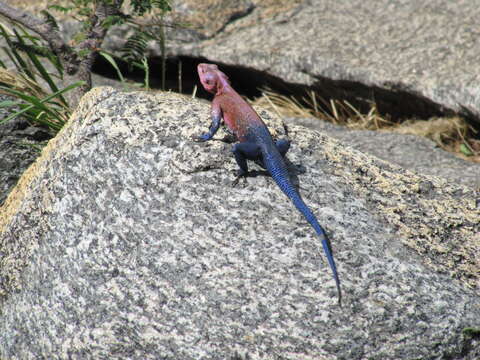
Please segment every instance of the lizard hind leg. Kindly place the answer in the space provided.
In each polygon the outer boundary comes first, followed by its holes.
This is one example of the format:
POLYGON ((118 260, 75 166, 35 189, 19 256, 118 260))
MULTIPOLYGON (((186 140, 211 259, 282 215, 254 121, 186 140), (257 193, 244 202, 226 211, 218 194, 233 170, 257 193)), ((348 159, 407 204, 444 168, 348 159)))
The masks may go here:
POLYGON ((275 142, 277 149, 282 156, 283 157, 285 156, 288 151, 290 147, 290 141, 286 139, 280 139, 275 142))
MULTIPOLYGON (((275 141, 275 146, 283 158, 284 157, 288 151, 290 147, 290 141, 286 139, 280 139, 275 141)), ((265 165, 261 156, 259 156, 255 161, 256 163, 264 169, 268 169, 265 165)))
POLYGON ((246 142, 238 143, 233 146, 232 149, 235 159, 239 167, 237 178, 235 179, 234 184, 238 183, 239 177, 245 177, 248 173, 248 169, 247 160, 256 160, 260 159, 261 155, 259 146, 254 143, 246 142))

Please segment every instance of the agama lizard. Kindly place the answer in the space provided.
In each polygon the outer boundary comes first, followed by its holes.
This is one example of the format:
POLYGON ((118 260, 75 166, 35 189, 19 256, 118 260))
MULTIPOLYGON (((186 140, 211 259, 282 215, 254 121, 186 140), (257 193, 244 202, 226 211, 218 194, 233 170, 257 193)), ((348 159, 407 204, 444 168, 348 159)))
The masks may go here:
POLYGON ((250 105, 231 87, 228 77, 213 64, 199 64, 197 68, 201 83, 206 91, 214 94, 211 111, 212 121, 209 132, 194 138, 198 141, 206 141, 211 139, 218 130, 222 120, 236 137, 239 142, 232 147, 233 154, 240 169, 238 173, 239 177, 246 176, 248 172, 247 160, 253 160, 258 162, 266 168, 276 183, 292 202, 314 229, 321 241, 336 283, 339 304, 341 305, 341 294, 340 283, 329 239, 313 213, 305 203, 292 183, 285 162, 284 157, 290 146, 290 141, 283 139, 274 142, 268 129, 260 117, 250 105))

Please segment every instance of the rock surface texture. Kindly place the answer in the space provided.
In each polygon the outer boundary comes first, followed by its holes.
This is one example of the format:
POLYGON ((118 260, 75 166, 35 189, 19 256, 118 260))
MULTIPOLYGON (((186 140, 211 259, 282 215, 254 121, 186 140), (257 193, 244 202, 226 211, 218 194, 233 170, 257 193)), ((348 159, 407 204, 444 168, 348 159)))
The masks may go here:
POLYGON ((284 118, 285 122, 288 126, 297 124, 325 133, 339 140, 343 143, 364 153, 370 154, 384 160, 421 174, 432 175, 441 177, 451 182, 480 189, 480 163, 467 161, 445 151, 432 141, 419 136, 393 133, 384 131, 356 130, 349 129, 344 126, 337 125, 314 118, 284 118))
MULTIPOLYGON (((289 135, 293 143, 287 162, 304 198, 330 234, 342 282, 345 305, 337 306, 333 281, 315 234, 269 177, 261 171, 237 187, 230 186, 236 167, 229 145, 221 141, 194 143, 190 137, 205 131, 209 123, 209 106, 204 102, 169 93, 124 93, 108 88, 96 88, 86 95, 68 124, 25 173, 0 210, 0 358, 15 359, 33 358, 230 359, 479 359, 480 339, 464 329, 480 327, 480 296, 479 194, 470 188, 454 186, 441 179, 416 174, 351 149, 326 136, 300 126, 290 126, 289 135)), ((284 126, 263 110, 259 112, 280 137, 284 126)))
MULTIPOLYGON (((51 137, 44 129, 32 126, 24 119, 17 119, 0 125, 0 205, 4 202, 9 192, 16 183, 21 175, 25 170, 35 159, 40 154, 33 146, 41 144, 45 140, 51 137)), ((9 115, 2 114, 3 118, 9 115)))
POLYGON ((440 0, 366 1, 307 0, 303 1, 260 1, 242 2, 243 8, 232 7, 229 0, 210 2, 212 8, 224 9, 217 23, 215 16, 206 20, 204 13, 189 1, 176 2, 180 12, 185 14, 186 19, 195 18, 205 20, 200 24, 193 23, 189 30, 190 36, 183 36, 186 31, 172 31, 171 38, 183 37, 187 44, 171 47, 172 54, 207 58, 210 62, 253 69, 275 76, 289 83, 309 85, 324 91, 326 98, 343 97, 376 102, 380 110, 404 116, 420 116, 424 118, 450 110, 466 113, 480 121, 480 73, 477 68, 480 57, 480 34, 478 24, 480 9, 477 2, 440 0))

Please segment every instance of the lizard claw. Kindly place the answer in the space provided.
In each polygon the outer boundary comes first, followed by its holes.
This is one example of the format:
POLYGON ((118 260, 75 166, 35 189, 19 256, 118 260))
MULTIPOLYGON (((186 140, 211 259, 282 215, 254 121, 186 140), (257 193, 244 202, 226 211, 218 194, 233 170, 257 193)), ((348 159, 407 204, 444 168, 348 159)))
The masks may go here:
POLYGON ((204 142, 208 140, 207 136, 206 135, 202 135, 198 136, 195 135, 191 137, 192 140, 196 142, 204 142))
POLYGON ((237 138, 232 134, 227 134, 222 140, 223 142, 228 143, 233 143, 237 141, 237 138))
POLYGON ((239 171, 236 177, 232 182, 232 186, 234 187, 237 186, 240 181, 241 178, 246 179, 247 173, 245 172, 239 171))
POLYGON ((237 176, 232 182, 232 187, 236 187, 239 183, 241 181, 239 180, 243 177, 237 176))

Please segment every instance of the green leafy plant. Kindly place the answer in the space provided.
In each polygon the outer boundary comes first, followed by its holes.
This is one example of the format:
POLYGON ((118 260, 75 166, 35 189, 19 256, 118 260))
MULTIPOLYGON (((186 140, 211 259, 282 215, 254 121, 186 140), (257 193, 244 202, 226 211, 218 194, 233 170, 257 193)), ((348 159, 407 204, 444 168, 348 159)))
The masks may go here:
MULTIPOLYGON (((0 25, 0 36, 5 39, 6 45, 2 48, 15 67, 16 71, 7 68, 6 64, 0 61, 0 92, 18 99, 0 102, 0 107, 13 109, 10 116, 0 121, 3 122, 21 114, 30 120, 47 126, 55 131, 61 128, 69 116, 71 109, 75 108, 82 95, 91 88, 91 69, 95 59, 101 52, 101 46, 109 28, 116 25, 129 24, 135 28, 134 38, 127 40, 127 47, 124 52, 127 61, 145 71, 145 87, 149 86, 148 78, 149 70, 145 55, 146 43, 149 39, 159 39, 164 53, 164 30, 160 31, 158 37, 154 32, 144 30, 145 26, 135 23, 134 18, 159 9, 161 19, 171 8, 168 0, 131 0, 129 4, 131 9, 130 14, 122 13, 123 0, 70 0, 67 6, 53 5, 48 8, 67 14, 82 23, 81 29, 68 43, 61 37, 55 17, 46 10, 42 11, 42 19, 10 6, 0 1, 0 15, 8 20, 12 26, 0 25)), ((101 53, 114 67, 122 80, 120 70, 112 56, 106 53, 101 53)))
POLYGON ((473 156, 474 154, 474 153, 471 149, 466 143, 462 143, 461 145, 460 143, 460 151, 463 155, 468 156, 473 156))
POLYGON ((70 109, 63 94, 79 86, 83 85, 84 81, 78 81, 61 89, 57 87, 55 78, 62 79, 63 71, 55 56, 39 45, 39 39, 27 33, 23 27, 18 26, 10 31, 0 23, 0 34, 8 45, 1 48, 15 66, 16 71, 9 70, 4 62, 0 62, 0 92, 18 100, 7 100, 0 102, 0 108, 7 108, 12 114, 0 120, 1 124, 21 114, 33 123, 43 124, 54 131, 58 131, 68 119, 70 109), (39 57, 43 57, 49 61, 53 70, 48 72, 39 57))
MULTIPOLYGON (((150 41, 157 41, 159 45, 161 54, 161 89, 165 91, 166 73, 166 34, 165 30, 166 26, 164 19, 166 13, 165 9, 154 15, 148 23, 141 23, 131 22, 131 24, 134 28, 135 32, 128 38, 122 50, 121 51, 123 60, 127 62, 129 66, 137 68, 145 72, 145 87, 149 89, 148 78, 149 69, 146 54, 148 50, 148 45, 150 41)), ((169 4, 165 1, 158 1, 159 4, 169 4)), ((168 5, 167 10, 171 9, 168 5)))
POLYGON ((155 39, 155 35, 148 31, 144 31, 140 29, 136 29, 135 33, 129 37, 122 50, 122 57, 131 67, 135 67, 141 70, 145 73, 144 82, 145 89, 149 89, 149 69, 148 62, 146 57, 146 53, 149 41, 155 39))
POLYGON ((467 327, 462 330, 463 335, 473 338, 480 338, 480 328, 471 327, 467 327))

